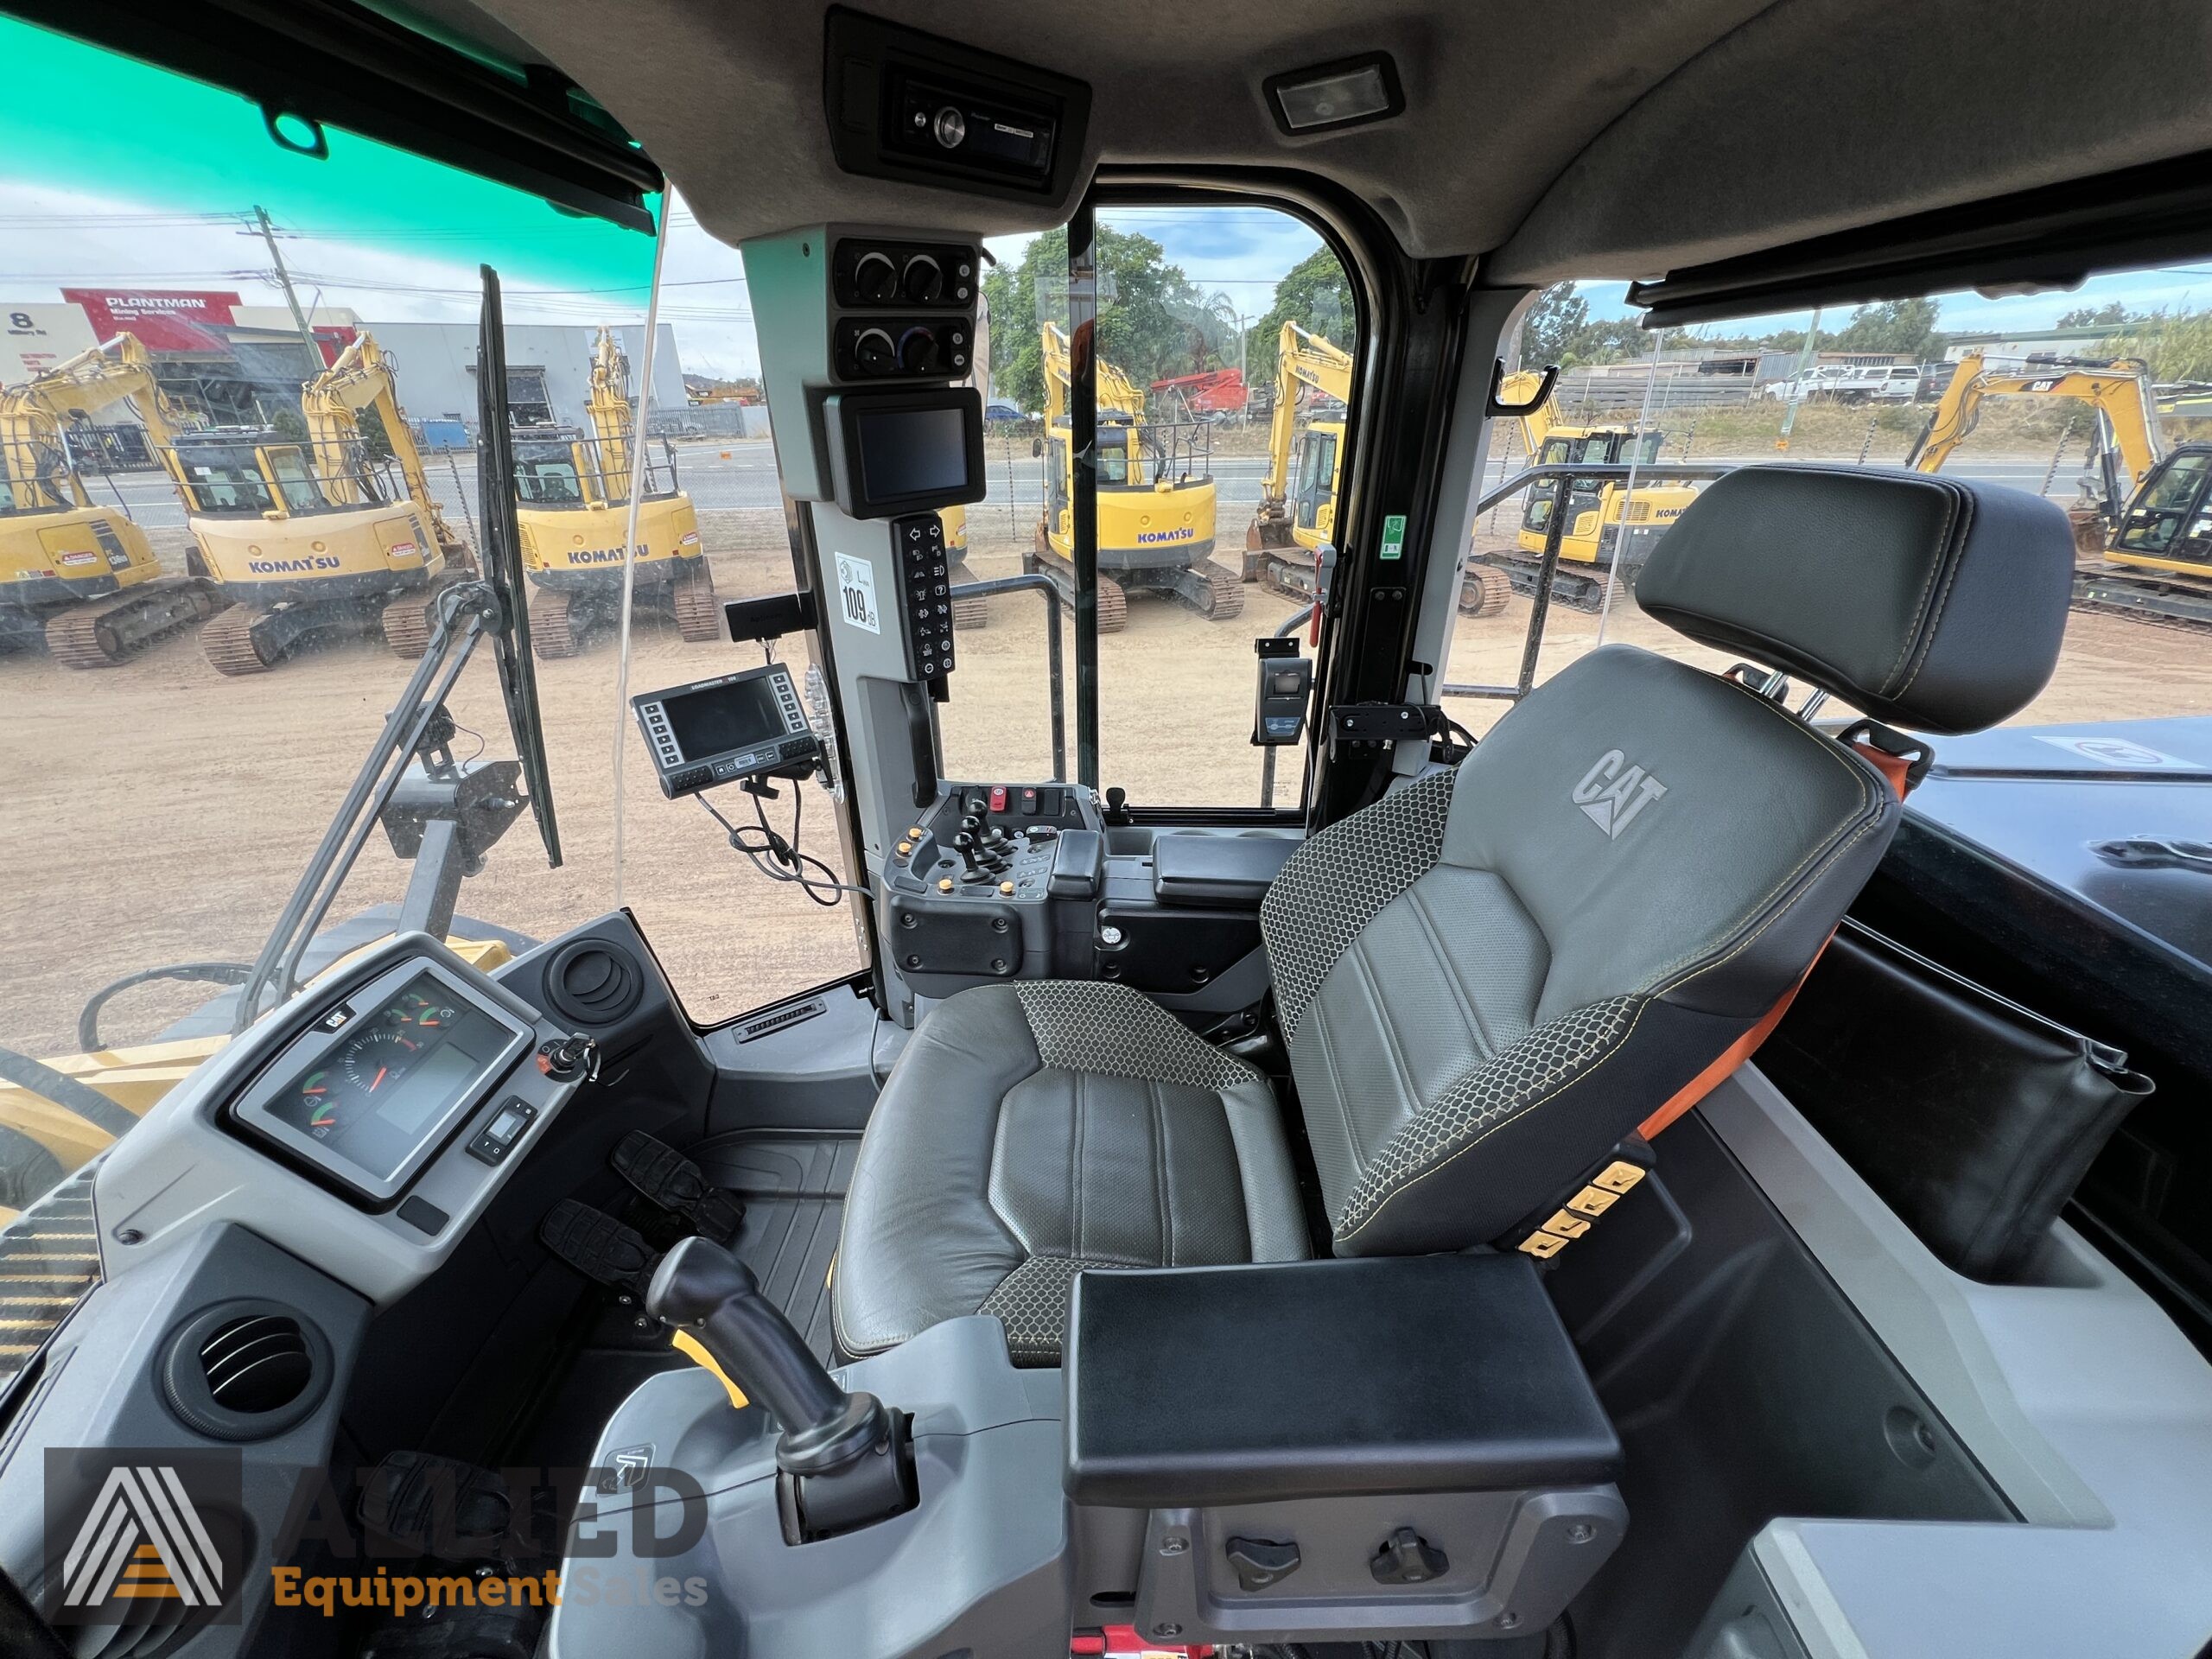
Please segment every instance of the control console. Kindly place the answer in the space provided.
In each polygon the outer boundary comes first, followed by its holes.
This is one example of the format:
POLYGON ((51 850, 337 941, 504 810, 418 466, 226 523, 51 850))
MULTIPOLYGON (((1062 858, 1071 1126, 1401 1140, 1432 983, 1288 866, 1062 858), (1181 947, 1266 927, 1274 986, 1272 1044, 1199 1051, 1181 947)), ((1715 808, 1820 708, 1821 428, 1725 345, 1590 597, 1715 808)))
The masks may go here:
POLYGON ((903 978, 925 995, 946 995, 982 979, 1090 975, 1095 919, 1103 868, 1102 822, 1090 791, 1065 784, 952 784, 941 786, 938 803, 906 829, 891 849, 884 874, 891 950, 903 978))

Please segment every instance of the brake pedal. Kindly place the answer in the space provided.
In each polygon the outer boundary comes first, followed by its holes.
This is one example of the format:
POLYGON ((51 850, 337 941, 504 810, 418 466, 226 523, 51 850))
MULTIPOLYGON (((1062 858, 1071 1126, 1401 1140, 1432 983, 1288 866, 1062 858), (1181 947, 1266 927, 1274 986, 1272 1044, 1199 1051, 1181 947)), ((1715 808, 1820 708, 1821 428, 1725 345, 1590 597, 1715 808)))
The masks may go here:
POLYGON ((550 1211, 540 1228, 540 1241, 555 1254, 586 1276, 642 1300, 660 1258, 644 1238, 612 1216, 575 1199, 564 1199, 550 1211))
POLYGON ((713 1184, 700 1167, 674 1148, 639 1129, 626 1133, 612 1154, 613 1167, 648 1199, 690 1223, 699 1236, 726 1248, 734 1240, 744 1212, 741 1205, 713 1184))

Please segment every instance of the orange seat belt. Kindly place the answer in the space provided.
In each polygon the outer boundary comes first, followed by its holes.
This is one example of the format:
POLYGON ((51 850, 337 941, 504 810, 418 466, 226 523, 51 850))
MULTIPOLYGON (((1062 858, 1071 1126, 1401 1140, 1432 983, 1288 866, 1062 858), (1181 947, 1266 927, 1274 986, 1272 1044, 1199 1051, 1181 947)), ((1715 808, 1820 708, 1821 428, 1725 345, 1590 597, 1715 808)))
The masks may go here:
MULTIPOLYGON (((1755 1052, 1777 1026, 1827 946, 1825 939, 1813 963, 1766 1014, 1640 1125, 1637 1133, 1648 1141, 1685 1114, 1733 1072, 1755 1052)), ((1867 743, 1853 742, 1851 746, 1885 776, 1902 802, 1908 790, 1910 757, 1893 754, 1867 743)))

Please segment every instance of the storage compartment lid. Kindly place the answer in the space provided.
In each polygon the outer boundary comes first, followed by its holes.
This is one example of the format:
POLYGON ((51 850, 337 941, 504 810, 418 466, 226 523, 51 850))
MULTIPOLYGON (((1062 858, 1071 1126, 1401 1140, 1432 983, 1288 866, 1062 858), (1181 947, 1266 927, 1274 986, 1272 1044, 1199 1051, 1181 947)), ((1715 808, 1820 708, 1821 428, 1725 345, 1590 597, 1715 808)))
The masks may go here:
POLYGON ((1288 837, 1170 834, 1158 836, 1153 845, 1154 897, 1164 905, 1256 910, 1273 880, 1300 842, 1288 837))
POLYGON ((1080 1503, 1160 1507, 1395 1492, 1507 1490, 1611 1481, 1620 1465, 1620 1445, 1529 1260, 1516 1254, 1325 1262, 1199 1269, 1084 1272, 1076 1282, 1065 1357, 1066 1490, 1080 1503))

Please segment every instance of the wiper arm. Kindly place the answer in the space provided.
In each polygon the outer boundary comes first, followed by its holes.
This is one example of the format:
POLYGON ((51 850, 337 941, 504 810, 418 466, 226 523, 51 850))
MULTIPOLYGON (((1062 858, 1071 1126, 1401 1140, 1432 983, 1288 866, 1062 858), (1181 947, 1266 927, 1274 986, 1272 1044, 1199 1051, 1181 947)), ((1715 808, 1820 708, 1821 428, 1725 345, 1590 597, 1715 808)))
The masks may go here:
POLYGON ((449 588, 439 595, 432 639, 301 877, 239 992, 232 1022, 233 1033, 244 1032, 266 1007, 283 1003, 296 989, 301 960, 398 784, 419 751, 442 706, 481 637, 500 632, 502 606, 489 583, 473 580, 449 588))

